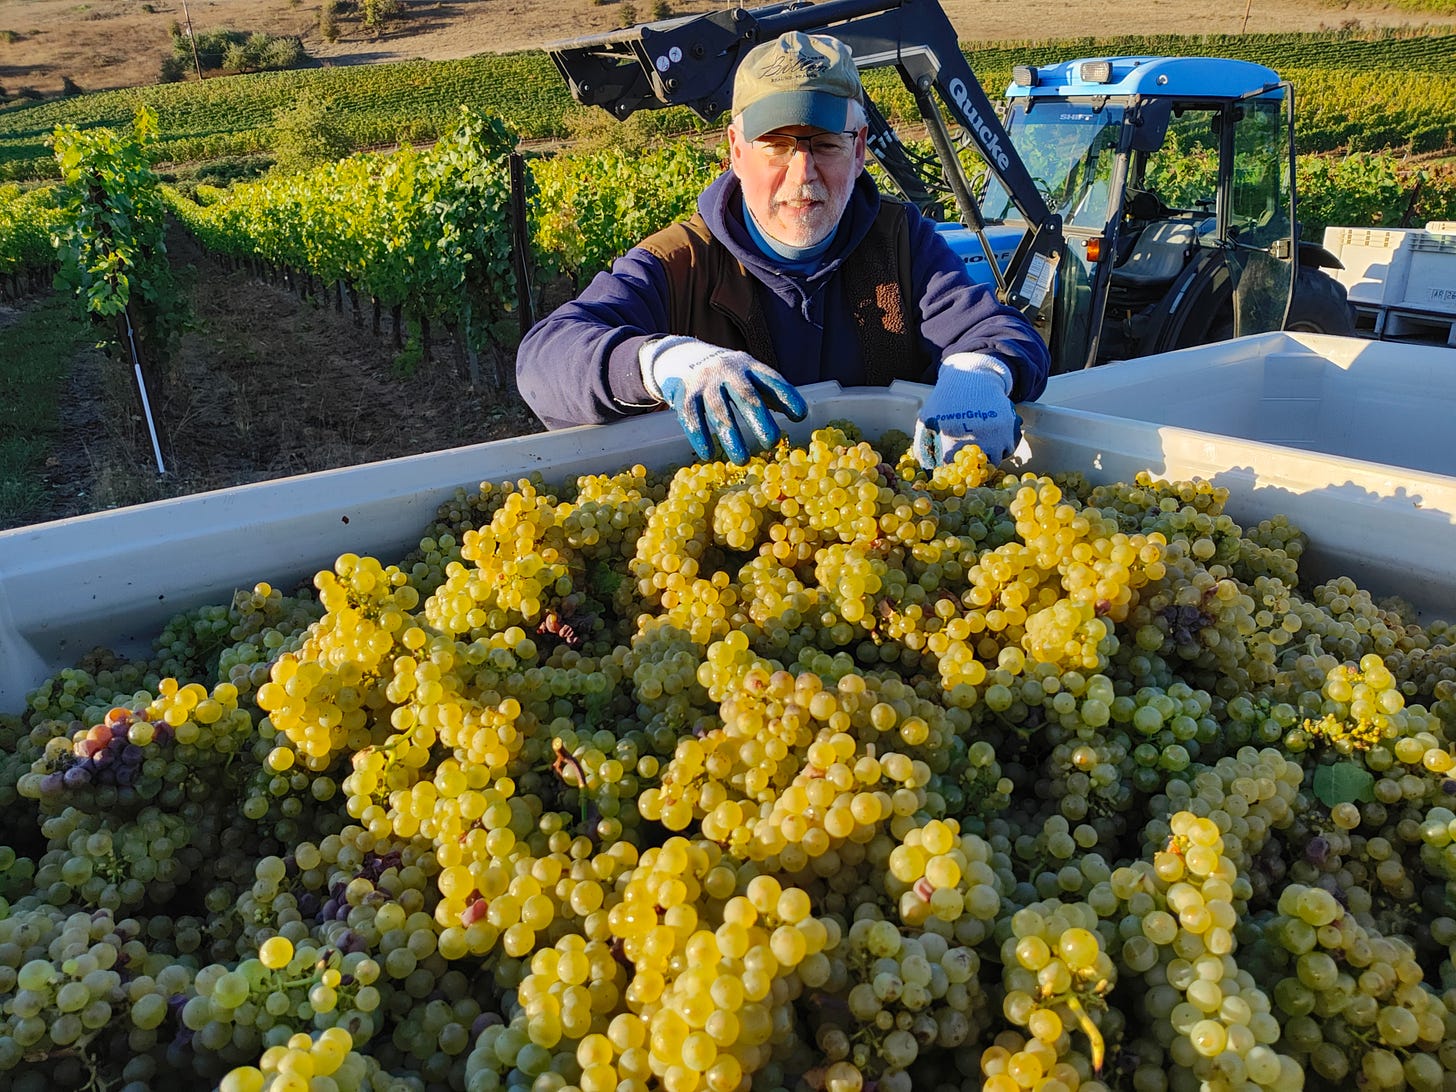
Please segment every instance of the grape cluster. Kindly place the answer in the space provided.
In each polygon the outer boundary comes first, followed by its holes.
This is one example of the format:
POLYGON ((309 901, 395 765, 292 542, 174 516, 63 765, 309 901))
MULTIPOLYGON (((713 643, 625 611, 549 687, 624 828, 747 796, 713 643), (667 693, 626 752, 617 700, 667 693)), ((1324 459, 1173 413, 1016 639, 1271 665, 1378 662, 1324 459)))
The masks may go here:
POLYGON ((1445 1070, 1440 1051, 1449 1048, 1452 1017, 1439 996, 1423 986, 1425 975, 1412 947, 1399 937, 1386 938, 1361 926, 1330 891, 1291 883, 1279 894, 1277 912, 1264 929, 1265 938, 1278 949, 1284 974, 1274 986, 1273 999, 1281 1018, 1282 1042, 1299 1063, 1328 1080, 1339 1082, 1353 1077, 1371 1089, 1442 1088, 1445 1070))
POLYGON ((164 904, 202 865, 202 852, 192 842, 195 832, 181 816, 148 806, 127 822, 109 823, 99 816, 70 807, 44 821, 42 830, 53 847, 38 859, 34 882, 52 905, 65 906, 73 903, 90 908, 135 909, 147 904, 164 904))
POLYGON ((1000 915, 1004 884, 989 863, 993 852, 988 842, 974 834, 960 833, 956 820, 934 820, 908 830, 889 856, 889 875, 885 882, 886 894, 895 901, 901 921, 912 928, 923 926, 931 916, 953 925, 964 922, 962 929, 976 930, 972 922, 983 923, 989 933, 989 924, 1000 915))
POLYGON ((378 683, 400 643, 408 612, 416 606, 420 597, 398 566, 383 566, 374 559, 348 554, 339 557, 332 571, 320 572, 315 580, 325 615, 309 629, 309 635, 297 651, 281 654, 271 665, 270 680, 257 690, 256 702, 309 766, 322 769, 337 751, 356 750, 367 742, 370 709, 383 703, 378 683))
POLYGON ((400 1084, 383 1071, 376 1060, 355 1050, 348 1034, 335 1027, 313 1035, 302 1032, 292 1034, 285 1042, 264 1050, 257 1066, 241 1066, 229 1071, 218 1084, 218 1092, 293 1092, 298 1089, 330 1088, 343 1092, 393 1092, 400 1084))
MULTIPOLYGON (((1 972, 11 985, 0 1032, 0 1070, 14 1070, 26 1055, 74 1048, 101 1033, 116 1017, 127 1012, 120 959, 124 945, 131 939, 136 922, 118 923, 105 911, 36 917, 23 924, 10 919, 0 923, 0 943, 10 949, 1 972)), ((141 1024, 148 1023, 144 1003, 141 1024)))
POLYGON ((841 977, 853 983, 844 999, 817 1014, 815 1041, 824 1054, 826 1087, 853 1088, 868 1086, 906 1089, 912 1086, 912 1069, 931 1049, 956 1050, 972 1045, 990 1021, 989 1002, 981 984, 982 959, 973 947, 955 943, 941 931, 903 932, 892 921, 866 916, 853 923, 831 967, 831 981, 841 977))
POLYGON ((213 767, 224 765, 252 739, 253 719, 238 704, 238 692, 231 683, 220 683, 211 693, 197 682, 180 687, 175 679, 165 679, 156 698, 132 707, 113 706, 98 723, 73 733, 69 739, 56 736, 47 743, 44 754, 16 784, 21 795, 42 801, 49 807, 72 805, 92 811, 132 812, 153 800, 167 807, 206 796, 213 767))
POLYGON ((1026 1029, 1026 1038, 1018 1050, 991 1050, 982 1055, 981 1068, 989 1088, 1010 1090, 1009 1080, 1019 1087, 1045 1087, 1044 1082, 1055 1081, 1074 1088, 1088 1068, 1097 1073, 1103 1068, 1106 1051, 1104 1037, 1096 1019, 1106 1010, 1105 998, 1116 983, 1116 970, 1111 959, 1103 949, 1096 911, 1086 903, 1065 904, 1052 900, 1032 904, 1017 911, 1010 919, 1010 932, 1000 948, 1003 973, 1002 1013, 1014 1027, 1026 1029), (1074 1061, 1070 1031, 1086 1037, 1087 1045, 1078 1066, 1074 1061))
POLYGON ((1353 750, 1367 751, 1381 740, 1408 734, 1402 715, 1405 705, 1404 697, 1396 686, 1394 677, 1377 654, 1367 653, 1357 666, 1342 664, 1330 668, 1322 688, 1323 699, 1318 720, 1306 718, 1301 727, 1305 733, 1345 754, 1353 750))

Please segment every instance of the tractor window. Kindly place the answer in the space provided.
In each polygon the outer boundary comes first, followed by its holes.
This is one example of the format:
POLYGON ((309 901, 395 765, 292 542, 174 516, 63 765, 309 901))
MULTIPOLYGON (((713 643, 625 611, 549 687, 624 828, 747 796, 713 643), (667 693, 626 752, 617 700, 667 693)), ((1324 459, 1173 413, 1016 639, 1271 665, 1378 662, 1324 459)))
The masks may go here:
POLYGON ((1228 235, 1233 245, 1229 258, 1235 273, 1235 333, 1250 333, 1280 328, 1288 307, 1294 269, 1292 247, 1290 152, 1292 102, 1282 93, 1276 96, 1247 100, 1231 108, 1234 128, 1228 235))
POLYGON ((1214 120, 1218 112, 1204 107, 1174 106, 1164 143, 1159 150, 1145 154, 1135 169, 1135 186, 1154 194, 1167 209, 1188 214, 1203 213, 1211 217, 1215 213, 1218 181, 1219 135, 1214 120))
POLYGON ((1265 100, 1245 103, 1239 106, 1235 132, 1234 163, 1231 197, 1231 225, 1241 242, 1263 246, 1288 236, 1287 135, 1284 128, 1282 102, 1265 100))
MULTIPOLYGON (((1111 196, 1110 185, 1124 113, 1120 105, 1095 106, 1056 100, 1034 104, 1024 101, 1013 104, 1004 122, 1011 139, 1048 206, 1063 216, 1064 224, 1099 231, 1107 221, 1111 196)), ((987 221, 1017 220, 1021 218, 1009 194, 994 180, 988 182, 982 209, 987 221)))

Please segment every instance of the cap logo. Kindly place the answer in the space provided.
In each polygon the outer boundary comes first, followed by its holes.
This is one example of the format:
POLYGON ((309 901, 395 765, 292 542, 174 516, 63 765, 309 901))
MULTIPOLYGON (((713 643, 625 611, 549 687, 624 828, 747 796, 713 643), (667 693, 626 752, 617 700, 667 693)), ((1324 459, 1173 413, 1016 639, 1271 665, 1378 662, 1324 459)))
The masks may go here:
POLYGON ((783 54, 771 61, 760 74, 771 83, 786 84, 817 79, 827 71, 831 63, 830 59, 812 50, 802 50, 794 55, 783 54))

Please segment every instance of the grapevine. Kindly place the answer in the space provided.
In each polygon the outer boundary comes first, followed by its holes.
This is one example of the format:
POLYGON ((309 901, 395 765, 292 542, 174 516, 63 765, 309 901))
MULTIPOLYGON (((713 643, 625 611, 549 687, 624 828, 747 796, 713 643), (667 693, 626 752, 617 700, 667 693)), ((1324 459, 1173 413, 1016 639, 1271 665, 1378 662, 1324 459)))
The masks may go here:
POLYGON ((225 257, 256 259, 370 295, 381 305, 459 327, 468 347, 478 350, 490 343, 492 326, 515 307, 515 281, 510 252, 508 155, 516 140, 500 120, 464 108, 432 148, 420 153, 409 145, 388 156, 356 155, 298 175, 241 184, 201 205, 169 187, 166 207, 210 250, 225 257))
POLYGON ((83 132, 68 126, 58 126, 52 138, 62 181, 55 195, 60 210, 51 239, 59 258, 60 280, 73 290, 80 310, 96 320, 117 318, 112 338, 117 348, 135 362, 139 354, 143 366, 160 367, 180 331, 185 313, 166 255, 164 215, 159 181, 150 164, 157 136, 157 118, 149 109, 138 110, 128 133, 105 129, 83 132))

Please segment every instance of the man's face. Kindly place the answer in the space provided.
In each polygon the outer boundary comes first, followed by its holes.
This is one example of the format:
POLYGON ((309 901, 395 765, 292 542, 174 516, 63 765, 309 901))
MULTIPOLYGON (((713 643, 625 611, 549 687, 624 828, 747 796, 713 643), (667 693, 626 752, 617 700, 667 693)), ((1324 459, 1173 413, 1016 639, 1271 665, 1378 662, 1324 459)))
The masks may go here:
POLYGON ((809 126, 788 126, 773 131, 754 141, 747 141, 733 124, 728 128, 731 165, 741 185, 745 202, 758 224, 769 236, 793 247, 808 247, 820 242, 831 234, 848 204, 855 180, 865 164, 865 129, 849 133, 831 133, 809 126), (792 145, 790 137, 805 138, 792 145))

